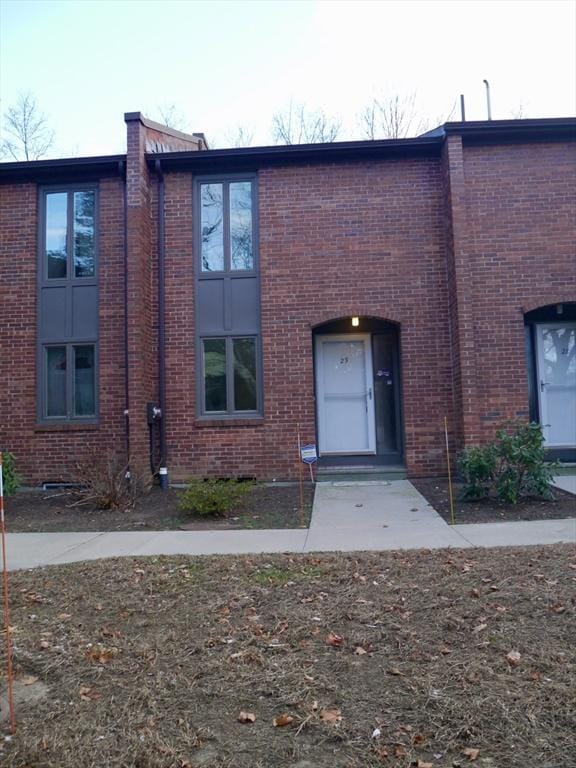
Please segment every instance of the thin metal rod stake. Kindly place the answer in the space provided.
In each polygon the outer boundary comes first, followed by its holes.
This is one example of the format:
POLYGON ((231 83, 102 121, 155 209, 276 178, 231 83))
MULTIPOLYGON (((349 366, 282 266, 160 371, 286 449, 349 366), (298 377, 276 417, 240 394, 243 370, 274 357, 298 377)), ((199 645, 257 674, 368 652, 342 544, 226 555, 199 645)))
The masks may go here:
POLYGON ((6 549, 6 533, 4 507, 3 486, 3 467, 2 454, 0 451, 0 521, 2 550, 3 572, 2 576, 3 584, 3 602, 4 624, 6 643, 7 667, 7 681, 9 713, 10 730, 13 735, 16 731, 16 726, 14 702, 13 689, 13 670, 12 647, 9 607, 8 580, 8 573, 6 549))

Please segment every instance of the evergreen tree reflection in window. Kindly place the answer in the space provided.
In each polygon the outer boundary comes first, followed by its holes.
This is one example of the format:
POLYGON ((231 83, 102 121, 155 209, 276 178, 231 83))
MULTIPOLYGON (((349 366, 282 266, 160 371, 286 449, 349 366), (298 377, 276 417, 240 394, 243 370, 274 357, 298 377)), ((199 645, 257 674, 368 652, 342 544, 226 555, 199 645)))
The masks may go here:
POLYGON ((94 244, 95 220, 95 193, 92 191, 74 192, 74 277, 93 277, 95 273, 94 244))

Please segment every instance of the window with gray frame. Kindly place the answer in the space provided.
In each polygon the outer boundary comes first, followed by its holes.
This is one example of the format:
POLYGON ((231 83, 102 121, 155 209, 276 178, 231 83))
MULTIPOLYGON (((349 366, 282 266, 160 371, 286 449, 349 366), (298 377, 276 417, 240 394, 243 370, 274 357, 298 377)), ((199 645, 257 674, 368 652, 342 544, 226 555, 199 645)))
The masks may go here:
POLYGON ((262 413, 260 329, 260 296, 257 239, 257 193, 255 175, 200 178, 195 181, 196 281, 197 374, 199 415, 212 418, 252 416, 262 413))
POLYGON ((41 421, 95 420, 97 413, 98 300, 97 269, 97 187, 90 185, 43 188, 40 192, 38 287, 38 414, 41 421))

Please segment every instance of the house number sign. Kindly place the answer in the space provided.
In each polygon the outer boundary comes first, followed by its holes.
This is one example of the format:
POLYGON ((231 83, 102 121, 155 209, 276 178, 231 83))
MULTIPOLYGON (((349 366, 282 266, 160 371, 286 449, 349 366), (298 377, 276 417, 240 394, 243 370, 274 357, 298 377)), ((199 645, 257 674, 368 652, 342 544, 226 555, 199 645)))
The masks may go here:
POLYGON ((309 464, 314 464, 317 460, 317 452, 315 444, 307 444, 301 447, 301 458, 304 463, 309 464))

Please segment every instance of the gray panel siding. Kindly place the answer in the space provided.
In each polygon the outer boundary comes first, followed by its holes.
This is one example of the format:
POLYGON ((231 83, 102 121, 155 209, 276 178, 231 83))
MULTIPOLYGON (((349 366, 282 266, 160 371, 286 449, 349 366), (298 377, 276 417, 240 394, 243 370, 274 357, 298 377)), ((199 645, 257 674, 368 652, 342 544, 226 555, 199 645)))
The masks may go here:
POLYGON ((67 323, 67 313, 66 288, 62 286, 54 287, 45 286, 40 291, 39 314, 39 337, 41 341, 60 341, 66 339, 68 334, 67 323))
POLYGON ((96 285, 90 285, 84 286, 72 285, 72 321, 71 338, 74 340, 87 340, 91 339, 96 340, 98 335, 98 298, 96 285))

